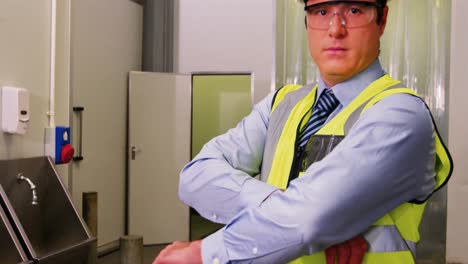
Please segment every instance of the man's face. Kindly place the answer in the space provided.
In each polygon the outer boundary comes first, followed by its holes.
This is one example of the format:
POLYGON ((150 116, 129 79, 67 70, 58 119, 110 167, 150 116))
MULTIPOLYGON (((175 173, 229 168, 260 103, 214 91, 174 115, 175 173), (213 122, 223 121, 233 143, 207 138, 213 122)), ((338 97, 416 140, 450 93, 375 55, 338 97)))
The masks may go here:
MULTIPOLYGON (((347 11, 343 8, 347 5, 330 5, 326 8, 336 14, 331 16, 331 22, 326 24, 327 29, 318 29, 307 26, 309 50, 321 73, 322 78, 327 85, 331 86, 351 78, 365 69, 379 56, 379 40, 384 31, 389 8, 385 7, 380 24, 377 24, 377 9, 372 6, 372 12, 375 12, 371 22, 365 25, 358 27, 348 27, 348 24, 343 26, 342 21, 346 19, 343 13, 347 11)), ((307 6, 330 1, 323 0, 308 0, 307 6)), ((360 2, 375 2, 375 0, 357 0, 360 2)))

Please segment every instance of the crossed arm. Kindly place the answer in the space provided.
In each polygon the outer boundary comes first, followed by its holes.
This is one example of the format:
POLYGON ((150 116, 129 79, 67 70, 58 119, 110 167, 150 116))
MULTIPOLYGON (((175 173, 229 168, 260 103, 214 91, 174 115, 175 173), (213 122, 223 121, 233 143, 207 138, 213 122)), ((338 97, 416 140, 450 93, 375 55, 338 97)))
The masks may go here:
POLYGON ((181 175, 180 196, 183 201, 196 209, 203 216, 213 221, 228 224, 222 229, 191 247, 199 251, 204 263, 210 263, 216 260, 220 263, 239 263, 255 261, 259 263, 284 263, 306 254, 311 254, 347 240, 363 232, 377 219, 400 204, 413 199, 423 199, 432 191, 434 171, 433 132, 432 123, 424 105, 419 99, 406 95, 395 95, 381 101, 364 114, 343 141, 326 158, 310 167, 303 176, 291 182, 289 188, 283 192, 253 178, 258 172, 262 157, 269 113, 269 96, 257 105, 252 113, 234 129, 208 143, 196 158, 184 168, 181 175))

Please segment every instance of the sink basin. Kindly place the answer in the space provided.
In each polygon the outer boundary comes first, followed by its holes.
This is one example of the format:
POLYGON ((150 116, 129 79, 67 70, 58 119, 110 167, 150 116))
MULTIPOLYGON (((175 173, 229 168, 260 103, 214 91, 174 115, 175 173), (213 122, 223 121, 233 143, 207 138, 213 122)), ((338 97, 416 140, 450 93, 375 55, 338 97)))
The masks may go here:
POLYGON ((28 257, 36 263, 58 263, 83 264, 87 263, 91 248, 96 239, 92 237, 86 225, 75 209, 70 196, 49 158, 45 157, 0 161, 0 199, 7 215, 11 220, 11 224, 16 231, 18 237, 28 257), (20 181, 16 178, 20 173, 26 177, 36 186, 37 199, 38 205, 32 205, 33 195, 30 186, 26 181, 20 181))
POLYGON ((0 207, 0 263, 6 264, 29 263, 26 255, 22 248, 22 247, 2 207, 0 207))

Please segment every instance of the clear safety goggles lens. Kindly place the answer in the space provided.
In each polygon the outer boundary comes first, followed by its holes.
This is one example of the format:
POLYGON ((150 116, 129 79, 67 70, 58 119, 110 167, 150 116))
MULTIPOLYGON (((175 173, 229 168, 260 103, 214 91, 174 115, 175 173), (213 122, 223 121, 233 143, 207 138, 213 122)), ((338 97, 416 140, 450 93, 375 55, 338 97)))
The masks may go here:
POLYGON ((368 25, 376 16, 377 11, 376 8, 380 8, 378 4, 374 2, 348 1, 330 1, 307 6, 303 9, 306 11, 306 16, 307 26, 314 29, 327 29, 334 23, 335 15, 337 16, 341 25, 350 28, 362 27, 368 25))

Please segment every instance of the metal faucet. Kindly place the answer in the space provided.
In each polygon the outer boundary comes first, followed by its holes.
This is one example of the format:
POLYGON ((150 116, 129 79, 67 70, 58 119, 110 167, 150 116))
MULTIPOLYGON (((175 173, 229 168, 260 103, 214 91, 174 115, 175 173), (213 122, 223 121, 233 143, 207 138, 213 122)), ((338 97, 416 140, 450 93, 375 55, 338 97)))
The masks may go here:
POLYGON ((17 178, 18 182, 25 181, 28 183, 32 192, 32 205, 38 205, 38 197, 36 191, 36 187, 34 183, 28 178, 26 177, 20 172, 17 176, 17 178))

